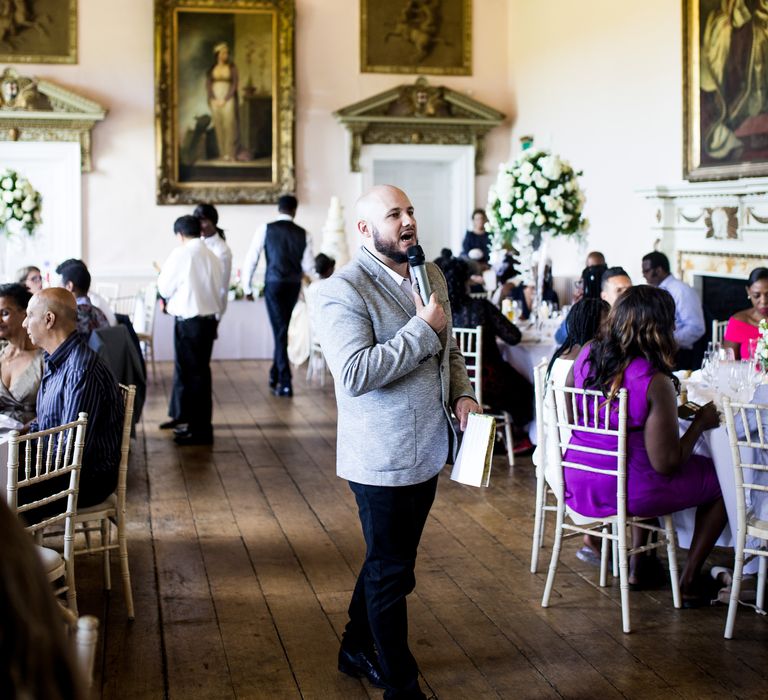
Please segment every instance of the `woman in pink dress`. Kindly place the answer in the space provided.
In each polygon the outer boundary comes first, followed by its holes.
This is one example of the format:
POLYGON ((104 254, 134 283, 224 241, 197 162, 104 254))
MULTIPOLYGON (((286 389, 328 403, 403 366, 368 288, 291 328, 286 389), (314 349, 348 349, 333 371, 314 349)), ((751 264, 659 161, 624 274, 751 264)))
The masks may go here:
POLYGON ((736 359, 749 359, 751 355, 749 345, 749 341, 758 337, 759 333, 758 327, 761 320, 768 319, 768 267, 758 267, 751 272, 746 287, 747 297, 751 303, 751 307, 738 312, 729 319, 724 336, 724 346, 733 349, 736 359))
MULTIPOLYGON (((692 454, 695 443, 704 431, 718 426, 719 420, 713 403, 702 407, 683 436, 679 436, 677 410, 677 381, 671 373, 677 348, 673 337, 675 309, 671 295, 664 290, 650 286, 638 286, 626 290, 613 307, 599 337, 582 349, 566 382, 578 388, 598 389, 611 401, 622 387, 628 389, 627 444, 627 515, 650 518, 697 506, 696 522, 690 550, 680 581, 684 607, 693 607, 702 603, 704 597, 697 594, 695 581, 726 523, 727 517, 713 462, 708 458, 692 454)), ((616 514, 616 479, 602 474, 565 469, 565 497, 567 505, 580 514, 601 517, 616 514)), ((594 467, 615 469, 615 458, 568 449, 563 459, 594 467)), ((615 438, 574 430, 569 444, 615 450, 615 438)), ((630 581, 637 580, 641 554, 630 560, 630 581)), ((612 402, 610 424, 613 429, 617 427, 618 403, 612 402)), ((633 539, 643 533, 633 531, 633 539)))

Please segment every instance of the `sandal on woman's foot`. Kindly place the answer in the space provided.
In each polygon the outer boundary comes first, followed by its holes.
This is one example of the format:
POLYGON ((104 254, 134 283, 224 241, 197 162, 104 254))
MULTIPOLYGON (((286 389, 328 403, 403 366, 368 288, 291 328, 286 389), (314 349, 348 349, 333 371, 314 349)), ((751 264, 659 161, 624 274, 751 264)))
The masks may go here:
POLYGON ((576 551, 576 557, 581 561, 594 566, 599 567, 601 563, 601 558, 600 554, 595 552, 591 547, 585 545, 576 551))

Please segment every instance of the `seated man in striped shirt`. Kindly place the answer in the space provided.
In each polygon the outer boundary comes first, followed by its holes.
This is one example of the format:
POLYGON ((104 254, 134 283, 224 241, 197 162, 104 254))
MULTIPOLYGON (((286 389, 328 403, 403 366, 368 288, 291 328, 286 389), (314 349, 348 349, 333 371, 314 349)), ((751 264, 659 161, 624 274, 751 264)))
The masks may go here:
POLYGON ((77 329, 77 311, 75 299, 68 290, 60 288, 47 288, 33 295, 27 307, 27 316, 23 323, 32 342, 44 350, 45 368, 37 395, 37 416, 30 427, 30 431, 44 430, 76 420, 80 411, 89 414, 83 456, 78 499, 78 506, 88 506, 100 503, 116 489, 118 476, 124 407, 117 381, 109 368, 87 344, 77 329))

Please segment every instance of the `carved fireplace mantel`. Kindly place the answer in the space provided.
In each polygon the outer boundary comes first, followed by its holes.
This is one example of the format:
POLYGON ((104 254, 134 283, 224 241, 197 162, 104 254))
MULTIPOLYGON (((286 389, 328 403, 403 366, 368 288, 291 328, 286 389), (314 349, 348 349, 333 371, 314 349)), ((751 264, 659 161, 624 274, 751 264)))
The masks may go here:
POLYGON ((408 144, 469 145, 475 147, 475 173, 483 173, 484 141, 485 135, 504 120, 505 114, 446 87, 429 85, 425 78, 419 77, 413 85, 401 85, 336 111, 333 115, 349 130, 351 137, 350 166, 351 172, 360 172, 360 153, 362 145, 373 144, 408 144))
POLYGON ((677 275, 694 284, 696 275, 716 275, 744 278, 751 269, 768 261, 768 178, 750 178, 741 180, 693 183, 684 183, 674 186, 658 186, 637 192, 649 201, 651 217, 650 227, 656 234, 657 247, 665 251, 674 263, 677 275))
POLYGON ((6 68, 0 79, 0 141, 51 142, 77 142, 80 146, 82 171, 90 171, 92 166, 91 153, 91 131, 95 123, 105 118, 106 110, 99 104, 44 80, 19 75, 13 68, 6 68))

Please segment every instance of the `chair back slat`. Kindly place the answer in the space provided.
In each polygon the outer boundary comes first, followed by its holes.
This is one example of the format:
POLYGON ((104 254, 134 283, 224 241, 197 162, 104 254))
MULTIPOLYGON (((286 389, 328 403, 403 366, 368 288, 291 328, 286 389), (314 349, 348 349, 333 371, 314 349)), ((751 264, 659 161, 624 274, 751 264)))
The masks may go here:
POLYGON ((479 404, 483 406, 482 395, 482 326, 478 326, 474 328, 453 327, 453 334, 459 349, 464 357, 467 373, 471 384, 479 404))
POLYGON ((119 466, 117 494, 118 500, 118 509, 124 514, 125 510, 126 496, 128 459, 130 447, 130 437, 133 420, 134 406, 136 390, 136 385, 127 385, 119 384, 120 389, 124 404, 124 418, 121 445, 121 457, 119 466))
POLYGON ((768 491, 768 485, 754 481, 759 474, 768 473, 768 435, 766 429, 768 422, 768 405, 735 402, 724 396, 723 405, 734 467, 734 474, 737 490, 737 514, 739 518, 739 527, 745 526, 741 519, 746 519, 746 501, 749 491, 768 491), (758 461, 755 457, 755 451, 763 453, 764 461, 758 461))

